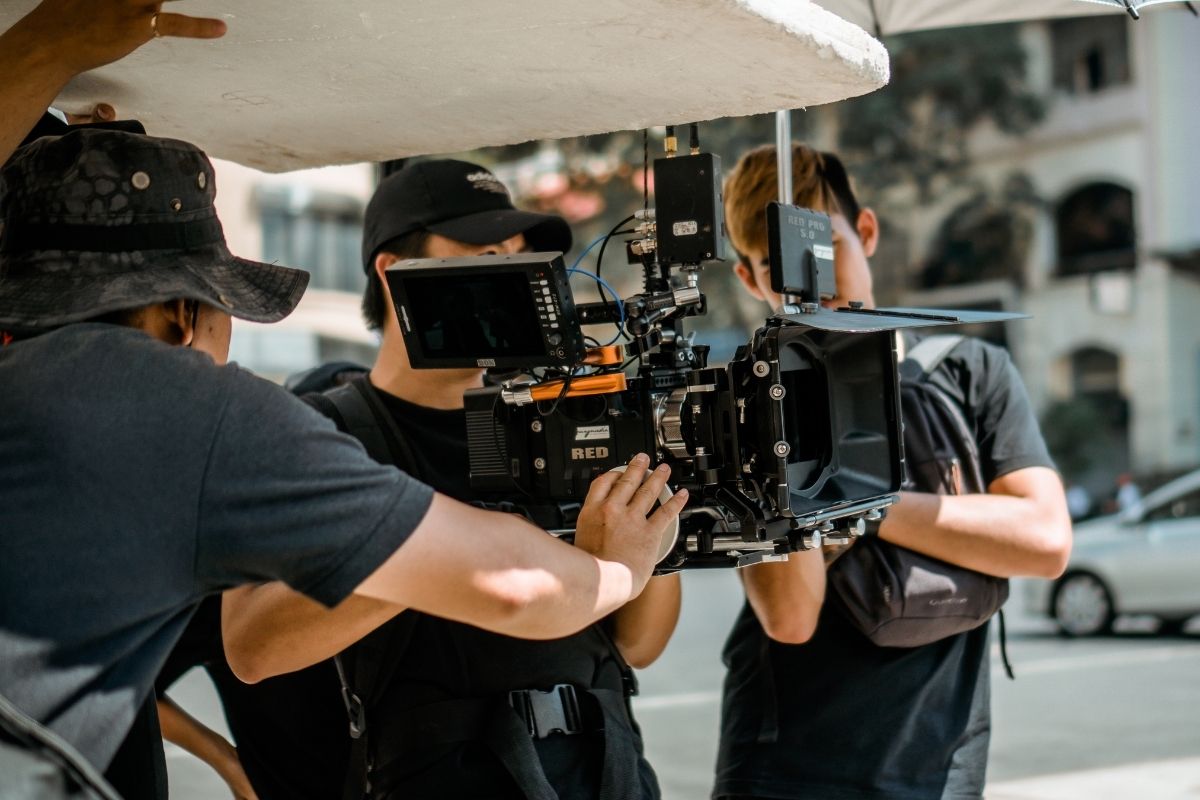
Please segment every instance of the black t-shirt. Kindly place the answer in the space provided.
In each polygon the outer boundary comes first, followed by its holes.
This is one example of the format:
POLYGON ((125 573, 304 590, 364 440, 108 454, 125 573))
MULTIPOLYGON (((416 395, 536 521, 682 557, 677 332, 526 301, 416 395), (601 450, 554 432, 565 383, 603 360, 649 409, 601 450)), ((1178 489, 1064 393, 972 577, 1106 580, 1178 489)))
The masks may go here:
MULTIPOLYGON (((598 624, 567 638, 548 641, 521 640, 412 611, 363 640, 368 647, 387 646, 390 626, 410 625, 403 657, 388 663, 381 693, 368 706, 368 729, 381 739, 389 738, 383 727, 404 721, 404 709, 462 697, 503 698, 509 689, 546 689, 561 682, 621 689, 620 667, 611 656, 612 645, 598 624)), ((495 756, 480 741, 382 755, 388 762, 387 776, 378 782, 396 785, 394 796, 402 798, 468 797, 507 800, 524 796, 495 756)), ((408 446, 418 478, 445 494, 468 503, 479 497, 471 488, 465 410, 433 410, 374 389, 408 446)), ((583 800, 597 796, 603 746, 594 733, 583 736, 552 736, 534 742, 547 778, 560 797, 583 800)), ((629 732, 639 756, 634 781, 640 791, 636 798, 647 800, 660 796, 656 778, 642 753, 641 737, 635 726, 629 732)), ((336 419, 340 417, 327 397, 310 394, 306 399, 336 419)))
MULTIPOLYGON (((815 800, 960 800, 982 797, 990 723, 987 625, 919 648, 876 647, 845 618, 833 593, 827 594, 814 637, 803 645, 785 645, 769 639, 747 603, 728 638, 723 657, 728 668, 724 689, 721 736, 714 795, 815 800)), ((967 338, 946 359, 931 379, 957 401, 975 426, 985 483, 1022 467, 1052 466, 1023 385, 1005 350, 967 338)))
POLYGON ((186 672, 197 665, 203 667, 216 687, 239 758, 260 800, 334 800, 341 796, 350 747, 346 712, 339 694, 340 685, 332 661, 325 661, 312 667, 246 685, 231 672, 223 652, 220 623, 220 597, 206 598, 168 659, 156 683, 156 691, 162 695, 186 672))
POLYGON ((136 330, 104 324, 76 324, 0 348, 0 384, 6 404, 0 418, 0 506, 3 510, 0 564, 0 691, 22 710, 64 738, 100 769, 106 769, 153 688, 153 682, 201 599, 238 584, 280 579, 319 602, 335 606, 401 545, 426 513, 433 492, 395 469, 374 464, 355 441, 287 392, 234 366, 218 367, 203 353, 165 345, 136 330))
MULTIPOLYGON (((307 668, 247 685, 233 675, 224 658, 221 639, 219 598, 211 598, 203 604, 161 672, 156 688, 162 693, 192 666, 204 666, 216 686, 239 757, 260 800, 328 800, 342 796, 350 754, 347 712, 340 695, 340 683, 332 659, 307 668)), ((465 433, 465 411, 429 409, 378 391, 410 448, 422 479, 449 496, 465 501, 470 499, 468 455, 465 433)), ((312 394, 305 399, 328 416, 338 419, 334 405, 321 394, 312 394)))

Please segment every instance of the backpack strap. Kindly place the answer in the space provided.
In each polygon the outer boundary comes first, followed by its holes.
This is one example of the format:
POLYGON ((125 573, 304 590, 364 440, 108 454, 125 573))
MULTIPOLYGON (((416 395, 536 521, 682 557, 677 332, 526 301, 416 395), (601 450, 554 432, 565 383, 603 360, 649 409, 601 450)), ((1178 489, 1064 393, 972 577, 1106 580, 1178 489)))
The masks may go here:
POLYGON ((359 440, 373 460, 383 464, 389 464, 393 461, 391 449, 380 425, 356 379, 326 392, 322 395, 334 406, 341 419, 343 431, 359 440))
POLYGON ((911 360, 920 366, 922 373, 925 378, 933 374, 943 361, 964 338, 962 334, 942 334, 923 338, 906 353, 906 360, 911 360))
MULTIPOLYGON (((919 366, 921 373, 921 380, 927 381, 945 359, 964 338, 962 334, 942 334, 923 338, 906 353, 906 361, 910 360, 919 366)), ((965 442, 971 445, 972 453, 976 450, 975 441, 962 411, 957 404, 934 386, 939 399, 944 401, 943 405, 958 425, 965 442)), ((1011 680, 1015 679, 1015 674, 1008 656, 1007 646, 1006 623, 1004 609, 1000 608, 997 613, 999 620, 999 641, 1002 663, 1007 677, 1011 680)), ((982 475, 978 475, 978 480, 982 485, 982 475)))
POLYGON ((966 450, 967 459, 960 467, 968 473, 963 477, 979 491, 986 491, 973 422, 969 419, 966 409, 931 379, 948 355, 966 338, 959 334, 945 334, 925 338, 916 343, 907 353, 901 365, 901 380, 914 380, 924 387, 929 401, 940 407, 953 426, 955 436, 966 450))
MULTIPOLYGON (((415 615, 402 614, 389 623, 386 632, 387 648, 364 648, 361 643, 355 646, 352 666, 348 668, 343 652, 333 658, 349 723, 349 732, 352 740, 351 757, 344 794, 346 800, 356 800, 369 792, 373 769, 372 758, 367 739, 367 721, 366 704, 374 699, 369 695, 379 686, 385 670, 394 666, 394 659, 385 659, 385 654, 398 654, 407 646, 416 623, 415 615)), ((419 478, 419 466, 407 438, 390 414, 365 374, 322 394, 341 417, 341 429, 361 442, 371 458, 379 463, 396 466, 419 478)), ((314 403, 319 411, 326 410, 314 403)))

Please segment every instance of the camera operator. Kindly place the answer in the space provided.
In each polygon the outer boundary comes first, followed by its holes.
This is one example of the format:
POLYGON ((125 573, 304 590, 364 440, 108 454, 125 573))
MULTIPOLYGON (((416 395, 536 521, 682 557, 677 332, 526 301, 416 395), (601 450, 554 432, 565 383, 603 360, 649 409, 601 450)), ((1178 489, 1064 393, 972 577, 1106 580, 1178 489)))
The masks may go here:
MULTIPOLYGON (((783 563, 754 566, 741 572, 748 601, 727 642, 724 655, 727 666, 715 798, 812 798, 848 800, 979 798, 984 788, 990 721, 988 625, 912 648, 877 646, 849 622, 836 593, 826 592, 825 575, 810 554, 783 563)), ((877 530, 881 540, 987 575, 1055 577, 1063 571, 1070 550, 1071 530, 1061 483, 1052 465, 1019 376, 1003 349, 965 337, 945 357, 930 379, 956 403, 973 426, 987 493, 948 496, 904 490, 877 530)), ((869 262, 881 234, 874 212, 858 205, 839 159, 797 143, 793 148, 794 204, 827 212, 832 220, 839 307, 852 299, 873 307, 869 262)), ((746 291, 777 309, 783 299, 771 291, 764 209, 776 197, 776 148, 762 147, 744 156, 726 181, 725 200, 730 236, 740 255, 735 271, 746 291)))
MULTIPOLYGON (((326 613, 298 594, 276 587, 238 589, 224 596, 225 647, 235 671, 252 679, 285 672, 350 647, 342 657, 351 690, 365 702, 366 735, 359 739, 349 778, 360 796, 376 798, 641 798, 659 798, 657 779, 642 755, 640 734, 630 715, 627 698, 633 680, 628 664, 645 667, 659 656, 674 628, 681 602, 678 576, 653 578, 641 596, 606 620, 567 638, 538 642, 489 633, 465 624, 409 610, 382 624, 340 608, 326 613), (577 702, 582 719, 567 732, 547 734, 547 726, 558 724, 540 707, 545 703, 561 704, 568 720, 577 702)), ((504 186, 485 168, 457 160, 430 160, 411 165, 381 182, 366 212, 363 254, 368 280, 362 307, 369 327, 382 331, 382 346, 373 369, 333 392, 308 398, 344 430, 353 430, 371 448, 366 426, 387 445, 376 457, 405 469, 452 497, 467 502, 479 499, 470 487, 464 391, 483 386, 483 369, 415 369, 411 366, 383 271, 402 259, 570 250, 571 233, 562 218, 515 210, 504 186), (355 419, 347 394, 370 411, 367 419, 355 419)), ((325 772, 346 773, 335 742, 314 753, 312 743, 328 739, 329 731, 288 736, 306 759, 328 764, 325 772)), ((330 679, 323 695, 295 696, 278 711, 292 717, 297 706, 319 711, 320 700, 337 702, 337 679, 330 679)), ((328 663, 311 668, 334 674, 328 663)), ((259 765, 248 765, 252 780, 259 765)), ((344 737, 344 717, 336 732, 344 737)))
MULTIPOLYGON (((64 738, 100 769, 105 769, 151 692, 155 675, 202 597, 241 584, 279 579, 326 607, 351 602, 364 614, 409 607, 513 635, 547 639, 571 634, 636 598, 651 576, 658 533, 678 511, 685 497, 646 517, 667 477, 665 468, 647 474, 648 458, 635 458, 626 474, 598 477, 582 511, 576 548, 557 542, 521 519, 469 507, 367 457, 359 444, 282 389, 225 363, 233 315, 260 322, 276 321, 292 311, 308 280, 300 271, 235 258, 228 252, 213 205, 213 169, 204 154, 188 143, 115 131, 84 130, 40 139, 17 153, 0 172, 0 382, 7 396, 0 420, 0 506, 5 512, 0 542, 0 693, 64 738)), ((145 753, 147 771, 162 765, 161 740, 145 753)))

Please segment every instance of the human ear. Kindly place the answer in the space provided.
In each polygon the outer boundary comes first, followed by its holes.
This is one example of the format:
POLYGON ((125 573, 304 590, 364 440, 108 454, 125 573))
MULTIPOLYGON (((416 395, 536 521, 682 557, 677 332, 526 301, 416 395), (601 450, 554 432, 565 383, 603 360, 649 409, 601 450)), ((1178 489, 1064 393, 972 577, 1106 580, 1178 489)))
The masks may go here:
POLYGON ((734 273, 744 287, 752 296, 761 301, 766 301, 766 300, 756 281, 752 268, 743 260, 739 260, 734 266, 734 273))
POLYGON ((862 247, 864 255, 869 258, 875 254, 878 244, 880 232, 878 219, 874 211, 869 208, 864 208, 860 211, 856 224, 856 228, 862 247))
POLYGON ((195 337, 195 322, 197 301, 178 298, 157 304, 153 309, 157 318, 155 328, 157 328, 156 337, 173 344, 190 347, 195 337))
POLYGON ((389 253, 379 253, 375 258, 373 268, 381 283, 384 293, 390 304, 391 300, 390 290, 386 277, 386 268, 396 263, 401 260, 394 255, 389 253))

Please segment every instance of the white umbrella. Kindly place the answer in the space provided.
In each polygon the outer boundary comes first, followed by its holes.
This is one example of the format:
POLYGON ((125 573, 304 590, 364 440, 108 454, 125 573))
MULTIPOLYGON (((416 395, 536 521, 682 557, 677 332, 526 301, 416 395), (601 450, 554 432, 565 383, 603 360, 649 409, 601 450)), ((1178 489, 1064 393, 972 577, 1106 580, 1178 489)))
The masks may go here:
MULTIPOLYGON (((815 0, 823 7, 877 35, 889 35, 909 31, 990 23, 1073 16, 1123 11, 1138 19, 1141 7, 1182 0, 815 0)), ((1184 3, 1195 13, 1193 3, 1184 3)))

